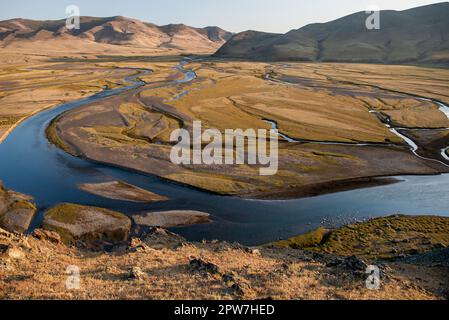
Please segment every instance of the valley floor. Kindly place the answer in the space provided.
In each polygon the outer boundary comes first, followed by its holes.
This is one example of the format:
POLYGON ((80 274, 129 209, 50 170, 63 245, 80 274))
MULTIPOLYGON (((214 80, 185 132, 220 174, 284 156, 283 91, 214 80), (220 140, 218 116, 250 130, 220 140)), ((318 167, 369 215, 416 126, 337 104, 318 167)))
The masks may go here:
POLYGON ((449 100, 449 70, 406 66, 389 66, 358 64, 262 63, 206 59, 192 60, 182 68, 177 65, 183 57, 39 57, 31 55, 5 55, 2 60, 11 62, 0 69, 0 141, 5 138, 23 119, 42 110, 66 102, 89 96, 106 88, 113 88, 126 85, 125 77, 143 70, 152 69, 151 74, 139 76, 145 86, 70 111, 53 124, 49 136, 53 142, 71 153, 97 161, 133 169, 216 193, 254 198, 292 198, 376 184, 374 180, 367 181, 362 179, 409 174, 434 174, 449 171, 447 158, 442 151, 448 144, 449 120, 435 103, 418 97, 424 97, 444 102, 449 100), (280 140, 278 173, 269 179, 259 175, 260 166, 248 165, 222 166, 177 166, 172 164, 169 158, 172 143, 169 138, 172 131, 181 127, 191 131, 193 120, 202 120, 203 129, 271 129, 267 119, 275 123, 280 132, 293 140, 280 140), (410 138, 417 144, 419 157, 412 153, 404 139, 387 127, 392 125, 400 134, 410 138), (183 80, 188 71, 196 73, 194 78, 183 80))
MULTIPOLYGON (((133 169, 220 194, 235 195, 251 198, 290 198, 316 194, 325 186, 335 185, 335 191, 356 184, 358 179, 409 174, 435 174, 449 171, 449 165, 441 150, 448 145, 449 120, 436 103, 421 97, 443 101, 449 101, 449 70, 414 67, 350 64, 258 63, 201 59, 191 60, 182 68, 171 62, 151 62, 152 74, 141 77, 147 83, 141 88, 69 111, 53 123, 49 136, 68 152, 101 162, 133 169), (171 141, 170 134, 176 129, 183 128, 191 131, 193 120, 202 120, 203 129, 216 128, 222 132, 226 129, 270 129, 274 122, 281 133, 291 138, 281 139, 279 147, 279 169, 276 175, 267 179, 259 174, 260 165, 174 165, 170 160, 171 141), (411 151, 410 137, 417 146, 416 155, 411 151), (196 77, 184 81, 187 72, 195 72, 196 77)), ((131 62, 109 61, 115 66, 124 66, 131 62)))

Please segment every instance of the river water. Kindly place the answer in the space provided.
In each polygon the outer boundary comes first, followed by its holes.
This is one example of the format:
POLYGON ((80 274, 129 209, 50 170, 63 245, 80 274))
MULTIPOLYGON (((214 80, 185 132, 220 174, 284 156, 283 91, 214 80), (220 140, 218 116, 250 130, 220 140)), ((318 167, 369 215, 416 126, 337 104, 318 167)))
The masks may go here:
MULTIPOLYGON (((142 85, 135 76, 127 79, 133 84, 126 88, 107 90, 86 99, 64 104, 37 114, 22 122, 6 139, 0 146, 0 178, 8 188, 33 196, 39 209, 39 213, 34 222, 34 227, 38 225, 46 209, 58 203, 67 202, 104 207, 130 214, 147 210, 152 211, 180 209, 198 210, 210 213, 214 221, 210 224, 179 228, 172 230, 191 240, 214 239, 236 241, 248 245, 256 245, 296 235, 310 230, 319 226, 324 222, 335 226, 356 220, 399 213, 410 214, 432 214, 449 216, 449 175, 396 177, 403 182, 396 184, 349 191, 301 199, 278 201, 245 200, 239 198, 218 196, 165 181, 154 176, 141 174, 92 162, 69 155, 48 142, 45 135, 45 129, 54 118, 63 112, 142 85), (169 197, 170 201, 151 204, 139 204, 102 198, 79 190, 77 185, 83 183, 93 183, 114 180, 121 180, 169 197)), ((192 71, 186 70, 186 78, 194 78, 192 71)))

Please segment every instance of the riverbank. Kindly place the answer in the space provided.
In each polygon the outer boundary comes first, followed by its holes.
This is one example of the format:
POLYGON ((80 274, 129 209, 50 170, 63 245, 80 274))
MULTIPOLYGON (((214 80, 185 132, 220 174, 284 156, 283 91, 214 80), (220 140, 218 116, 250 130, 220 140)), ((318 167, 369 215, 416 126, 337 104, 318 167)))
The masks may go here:
MULTIPOLYGON (((410 154, 407 148, 396 146, 319 145, 298 143, 288 146, 288 154, 280 153, 280 169, 285 173, 276 175, 270 179, 264 179, 252 170, 243 174, 233 166, 226 171, 218 173, 220 166, 201 166, 201 173, 193 166, 177 166, 170 162, 168 155, 169 149, 166 145, 148 144, 140 144, 138 154, 133 146, 116 145, 112 148, 98 148, 82 137, 80 129, 73 127, 70 118, 78 119, 79 115, 88 115, 87 123, 99 119, 106 120, 97 104, 69 112, 51 123, 47 130, 47 138, 66 152, 93 162, 146 174, 155 175, 163 179, 204 192, 225 196, 234 196, 244 199, 279 200, 298 199, 358 189, 389 185, 400 182, 395 177, 408 175, 425 176, 449 173, 449 168, 437 162, 427 162, 410 154), (344 164, 349 164, 343 176, 339 171, 344 164), (90 113, 89 108, 96 108, 97 114, 90 113), (381 159, 390 159, 383 163, 381 159), (302 164, 305 160, 309 165, 302 164), (128 155, 133 154, 132 160, 128 155), (293 159, 292 154, 298 156, 293 159)), ((107 101, 109 107, 116 103, 117 99, 107 101)))
MULTIPOLYGON (((440 145, 429 146, 437 159, 422 158, 413 153, 403 136, 399 136, 387 122, 403 113, 407 123, 423 126, 433 121, 443 124, 448 121, 432 102, 416 101, 403 94, 347 84, 340 89, 332 87, 333 81, 324 81, 315 75, 308 80, 306 88, 286 83, 271 83, 263 77, 270 68, 281 68, 277 65, 237 62, 226 64, 206 60, 183 63, 175 67, 178 72, 183 71, 185 80, 171 80, 174 72, 163 68, 154 72, 156 83, 147 78, 147 84, 135 92, 113 97, 68 111, 52 122, 48 136, 57 145, 70 146, 70 153, 96 162, 137 171, 215 194, 252 199, 294 199, 394 183, 388 177, 403 175, 432 175, 449 172, 441 156, 440 145), (236 127, 268 128, 272 126, 263 119, 273 119, 281 131, 291 137, 302 137, 279 142, 279 173, 267 180, 258 174, 259 166, 188 166, 177 166, 171 163, 169 133, 180 128, 190 130, 193 119, 205 121, 221 130, 236 127), (321 106, 320 101, 325 98, 333 101, 334 105, 321 106), (285 110, 279 107, 279 100, 288 105, 285 110), (390 111, 389 103, 400 106, 390 111), (275 99, 266 92, 280 96, 275 99), (377 95, 380 100, 372 101, 377 95), (83 123, 91 124, 84 128, 83 123), (415 119, 418 111, 420 118, 415 119), (307 96, 307 105, 303 100, 307 96)), ((294 71, 302 71, 303 65, 297 64, 294 71)), ((282 73, 292 72, 292 68, 283 68, 282 73)))
MULTIPOLYGON (((273 243, 268 246, 285 247, 323 253, 347 256, 354 255, 370 261, 389 260, 399 260, 411 256, 440 250, 449 247, 449 217, 393 215, 393 216, 372 219, 364 222, 349 224, 333 230, 322 227, 306 234, 273 243)), ((449 268, 449 260, 446 264, 449 268)))
POLYGON ((303 186, 301 188, 297 188, 293 190, 280 191, 271 193, 251 194, 243 196, 244 197, 252 199, 269 200, 281 200, 298 199, 323 195, 347 191, 389 185, 402 182, 393 176, 389 177, 381 176, 376 177, 363 177, 351 179, 335 180, 326 182, 303 186))
POLYGON ((0 68, 0 98, 2 107, 0 111, 0 144, 4 141, 17 126, 30 117, 60 104, 81 99, 102 91, 105 87, 112 88, 123 85, 122 78, 127 75, 123 70, 79 63, 74 63, 68 68, 66 64, 52 62, 45 58, 32 56, 25 59, 6 64, 0 68))

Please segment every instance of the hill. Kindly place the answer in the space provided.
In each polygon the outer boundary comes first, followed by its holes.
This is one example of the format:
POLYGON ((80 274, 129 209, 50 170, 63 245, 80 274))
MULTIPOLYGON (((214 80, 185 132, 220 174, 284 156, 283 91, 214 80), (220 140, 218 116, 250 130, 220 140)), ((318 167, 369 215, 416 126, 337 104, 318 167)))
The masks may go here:
POLYGON ((199 53, 213 53, 230 38, 232 34, 218 27, 196 28, 180 24, 174 24, 163 26, 158 26, 154 24, 124 17, 117 16, 108 18, 80 17, 80 30, 67 30, 65 20, 40 21, 23 19, 14 19, 0 22, 0 48, 12 51, 30 51, 37 50, 47 52, 58 52, 119 53, 125 49, 137 52, 146 52, 199 53))
POLYGON ((428 63, 449 64, 449 2, 445 2, 402 11, 380 11, 380 30, 367 30, 365 21, 370 16, 365 12, 360 12, 326 23, 311 24, 299 29, 291 31, 285 34, 271 34, 253 31, 248 31, 234 35, 215 55, 219 57, 252 59, 257 60, 286 60, 309 61, 347 62, 404 63, 428 63))

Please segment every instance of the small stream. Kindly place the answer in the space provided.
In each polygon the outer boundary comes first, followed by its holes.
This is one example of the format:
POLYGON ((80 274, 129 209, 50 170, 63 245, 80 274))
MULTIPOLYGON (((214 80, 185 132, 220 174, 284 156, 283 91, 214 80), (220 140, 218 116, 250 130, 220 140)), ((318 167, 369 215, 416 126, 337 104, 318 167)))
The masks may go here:
MULTIPOLYGON (((418 152, 419 148, 418 144, 410 138, 399 131, 407 129, 393 126, 392 122, 390 117, 376 110, 369 110, 370 113, 375 114, 380 121, 394 134, 403 140, 408 145, 415 156, 421 159, 438 163, 449 168, 449 163, 446 163, 438 159, 434 159, 421 156, 418 152)), ((389 144, 373 143, 349 143, 333 141, 324 141, 302 140, 294 139, 278 131, 278 136, 286 141, 290 143, 305 143, 327 145, 341 145, 364 146, 375 145, 386 146, 389 144)), ((431 99, 412 96, 410 97, 423 101, 430 102, 437 105, 442 113, 449 119, 449 106, 439 101, 431 99)), ((449 146, 441 149, 441 154, 442 158, 449 161, 449 156, 447 152, 449 150, 449 146)), ((262 119, 271 125, 273 129, 279 130, 277 122, 269 119, 262 119)), ((285 81, 271 78, 267 73, 264 78, 269 81, 273 81, 282 83, 285 81)), ((423 130, 434 130, 432 129, 420 129, 423 130)))

